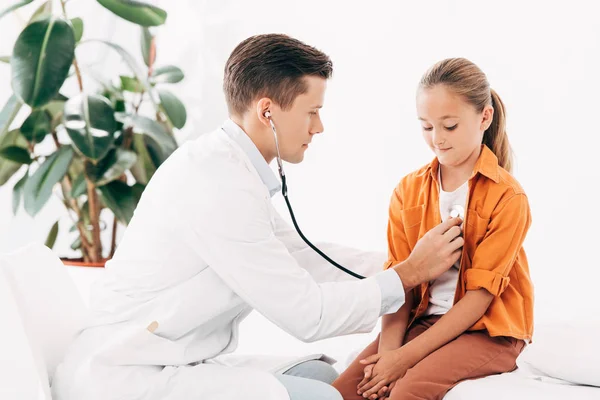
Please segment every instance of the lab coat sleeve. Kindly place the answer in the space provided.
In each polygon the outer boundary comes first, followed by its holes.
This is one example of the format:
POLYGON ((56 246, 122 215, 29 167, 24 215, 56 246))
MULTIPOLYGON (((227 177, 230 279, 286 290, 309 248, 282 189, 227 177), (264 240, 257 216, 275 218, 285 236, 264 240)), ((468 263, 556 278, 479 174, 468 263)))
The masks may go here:
POLYGON ((301 340, 309 342, 340 335, 371 331, 375 326, 381 311, 381 294, 379 286, 374 278, 344 282, 317 283, 305 269, 301 268, 285 246, 275 235, 269 197, 256 183, 248 182, 249 174, 222 170, 218 173, 223 177, 213 184, 195 188, 189 199, 191 229, 194 234, 198 253, 229 287, 251 306, 281 328, 301 340))

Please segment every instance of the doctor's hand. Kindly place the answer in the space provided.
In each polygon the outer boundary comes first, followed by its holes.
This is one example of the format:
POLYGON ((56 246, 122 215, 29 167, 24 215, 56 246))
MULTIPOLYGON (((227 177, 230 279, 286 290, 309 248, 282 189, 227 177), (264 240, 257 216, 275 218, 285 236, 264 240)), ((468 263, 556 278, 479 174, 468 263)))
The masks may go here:
POLYGON ((457 218, 450 218, 432 229, 423 236, 417 243, 408 258, 403 262, 393 267, 400 277, 404 286, 404 290, 409 290, 425 282, 431 281, 437 278, 451 267, 460 257, 464 240, 461 235, 462 233, 460 226, 464 220, 457 218))

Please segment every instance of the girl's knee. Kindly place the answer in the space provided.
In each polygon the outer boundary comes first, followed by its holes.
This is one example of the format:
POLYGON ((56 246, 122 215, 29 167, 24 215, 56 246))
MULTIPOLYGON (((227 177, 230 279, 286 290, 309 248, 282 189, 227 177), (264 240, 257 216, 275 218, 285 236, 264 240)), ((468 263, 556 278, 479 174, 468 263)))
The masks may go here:
POLYGON ((397 381, 390 395, 390 400, 441 400, 446 392, 443 387, 439 387, 436 383, 431 381, 416 380, 406 376, 397 381))
POLYGON ((346 379, 343 373, 341 376, 332 383, 332 387, 334 387, 341 395, 344 400, 363 400, 362 396, 357 394, 357 382, 353 380, 346 379))

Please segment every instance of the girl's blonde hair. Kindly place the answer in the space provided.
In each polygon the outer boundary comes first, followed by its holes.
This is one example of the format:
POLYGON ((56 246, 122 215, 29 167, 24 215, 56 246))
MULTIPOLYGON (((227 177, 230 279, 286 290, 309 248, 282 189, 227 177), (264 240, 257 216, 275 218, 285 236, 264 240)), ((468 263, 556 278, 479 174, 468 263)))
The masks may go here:
POLYGON ((458 95, 462 97, 478 111, 482 112, 487 105, 491 105, 494 110, 493 119, 489 128, 484 132, 483 143, 492 150, 497 157, 500 165, 508 171, 512 172, 513 155, 506 131, 506 114, 504 104, 496 92, 490 88, 486 75, 472 62, 463 58, 450 58, 441 61, 432 66, 423 76, 418 87, 425 90, 440 85, 444 85, 458 95))

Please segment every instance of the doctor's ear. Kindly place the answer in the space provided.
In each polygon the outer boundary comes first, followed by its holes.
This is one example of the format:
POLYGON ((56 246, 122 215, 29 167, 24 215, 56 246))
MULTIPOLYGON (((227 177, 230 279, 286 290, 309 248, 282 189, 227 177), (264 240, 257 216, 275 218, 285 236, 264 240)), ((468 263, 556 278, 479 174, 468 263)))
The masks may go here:
POLYGON ((271 117, 271 113, 270 109, 273 104, 271 100, 267 98, 261 98, 256 104, 256 110, 257 116, 261 122, 265 125, 269 126, 269 120, 271 117))

